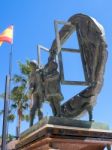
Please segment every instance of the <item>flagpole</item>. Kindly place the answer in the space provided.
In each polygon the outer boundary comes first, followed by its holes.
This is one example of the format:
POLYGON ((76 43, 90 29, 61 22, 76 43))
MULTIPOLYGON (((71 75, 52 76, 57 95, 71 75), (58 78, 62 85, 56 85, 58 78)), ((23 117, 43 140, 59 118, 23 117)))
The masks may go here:
POLYGON ((12 59, 13 55, 12 57, 13 48, 13 44, 11 44, 11 49, 9 55, 9 75, 11 80, 12 72, 12 59))
POLYGON ((7 118, 8 116, 8 102, 10 99, 10 95, 11 83, 12 69, 12 59, 13 45, 13 41, 11 44, 11 48, 9 54, 9 68, 8 75, 6 75, 5 86, 5 90, 4 103, 4 107, 3 120, 2 135, 2 145, 1 150, 7 150, 7 142, 8 128, 7 118))
POLYGON ((5 85, 5 89, 4 104, 4 109, 3 122, 2 137, 2 146, 1 150, 7 150, 7 122, 8 110, 8 106, 9 92, 10 78, 10 76, 8 75, 6 76, 5 85))

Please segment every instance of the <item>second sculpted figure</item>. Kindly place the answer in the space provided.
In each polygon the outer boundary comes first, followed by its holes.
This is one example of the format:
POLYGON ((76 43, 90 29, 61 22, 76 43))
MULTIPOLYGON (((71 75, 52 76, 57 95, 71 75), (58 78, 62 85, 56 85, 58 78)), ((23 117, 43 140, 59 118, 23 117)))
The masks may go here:
POLYGON ((45 65, 44 70, 44 79, 45 91, 45 95, 48 102, 49 100, 50 104, 50 105, 52 109, 53 115, 59 117, 61 116, 61 108, 60 103, 62 99, 63 101, 63 96, 61 92, 60 83, 60 76, 58 71, 57 70, 58 66, 53 57, 51 56, 49 56, 48 61, 49 62, 45 65))

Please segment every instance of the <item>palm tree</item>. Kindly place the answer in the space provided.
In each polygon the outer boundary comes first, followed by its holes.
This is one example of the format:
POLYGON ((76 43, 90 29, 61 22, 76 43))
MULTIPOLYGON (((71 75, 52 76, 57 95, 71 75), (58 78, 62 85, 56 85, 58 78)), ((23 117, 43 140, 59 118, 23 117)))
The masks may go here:
MULTIPOLYGON (((13 122, 15 118, 15 116, 13 112, 12 112, 10 107, 9 107, 7 120, 9 122, 13 122)), ((4 112, 4 109, 1 109, 0 112, 0 116, 2 116, 4 112)), ((1 94, 0 97, 2 99, 4 99, 4 94, 1 94)))
POLYGON ((20 133, 21 122, 22 120, 26 120, 27 122, 28 118, 28 115, 26 114, 24 114, 24 112, 27 108, 28 110, 29 105, 28 102, 28 98, 26 94, 24 94, 24 88, 21 84, 21 86, 17 86, 12 89, 11 93, 11 97, 12 101, 11 108, 17 110, 18 122, 18 126, 17 124, 18 129, 18 133, 20 133))
POLYGON ((30 67, 28 59, 25 64, 21 64, 23 63, 19 62, 20 71, 20 75, 14 75, 13 80, 12 78, 14 85, 14 86, 11 91, 11 101, 12 99, 11 109, 17 110, 18 122, 18 126, 17 124, 18 130, 18 134, 20 134, 21 122, 23 120, 29 121, 29 116, 26 112, 26 110, 28 110, 30 104, 29 101, 28 92, 27 88, 28 90, 28 84, 27 86, 28 80, 28 76, 31 70, 30 67))
MULTIPOLYGON (((29 59, 28 61, 27 59, 25 64, 21 64, 23 63, 19 62, 20 73, 19 75, 15 74, 12 79, 13 83, 13 87, 10 94, 10 100, 11 100, 8 112, 8 122, 13 122, 16 117, 15 112, 16 110, 17 112, 18 121, 17 125, 18 131, 18 135, 20 134, 21 122, 21 121, 26 120, 24 121, 29 121, 29 115, 27 110, 29 109, 30 103, 29 97, 28 94, 28 87, 27 82, 28 84, 28 78, 29 74, 31 71, 31 69, 29 63, 29 59)), ((0 110, 0 115, 4 114, 3 113, 3 110, 0 110)), ((3 98, 4 98, 4 94, 1 94, 0 97, 3 98)))

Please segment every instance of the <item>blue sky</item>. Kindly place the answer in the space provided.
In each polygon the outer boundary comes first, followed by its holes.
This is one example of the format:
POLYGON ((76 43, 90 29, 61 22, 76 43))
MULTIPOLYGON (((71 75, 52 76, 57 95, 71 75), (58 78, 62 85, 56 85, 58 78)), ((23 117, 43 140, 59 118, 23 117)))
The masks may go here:
MULTIPOLYGON (((112 45, 112 10, 111 12, 112 0, 83 0, 68 0, 70 1, 64 0, 6 0, 1 0, 0 27, 0 32, 1 32, 10 25, 13 24, 14 26, 14 34, 13 57, 13 74, 19 73, 19 70, 17 62, 20 60, 24 63, 26 59, 37 59, 37 44, 41 44, 48 48, 50 48, 52 42, 55 36, 54 29, 54 20, 68 20, 68 18, 74 14, 81 13, 91 16, 95 18, 104 26, 106 35, 106 39, 108 46, 108 58, 106 66, 105 74, 104 79, 105 79, 103 88, 97 99, 97 103, 94 109, 94 120, 98 122, 104 122, 108 124, 112 129, 112 121, 111 119, 112 113, 111 109, 112 105, 111 99, 112 71, 112 51, 111 53, 112 45)), ((8 72, 8 65, 9 57, 8 59, 10 48, 11 48, 10 44, 5 43, 0 47, 1 51, 0 58, 0 93, 4 92, 5 77, 8 72)), ((81 64, 79 56, 73 56, 75 58, 71 62, 71 56, 67 55, 69 56, 65 57, 65 66, 66 70, 70 68, 69 66, 72 65, 74 66, 73 69, 69 70, 70 74, 68 74, 67 78, 74 78, 74 76, 77 72, 76 79, 83 79, 83 74, 81 68, 81 64), (77 57, 79 58, 77 63, 77 57), (76 71, 79 67, 80 69, 76 71)), ((70 97, 78 93, 78 92, 85 87, 69 86, 61 87, 66 101, 70 97)), ((50 115, 51 111, 47 104, 43 106, 43 108, 46 115, 50 115)), ((15 133, 16 122, 10 125, 9 128, 10 133, 15 133)), ((25 130, 29 126, 25 123, 22 123, 22 127, 21 131, 25 130)), ((70 43, 69 47, 77 45, 75 41, 70 43)), ((0 109, 3 108, 3 102, 4 101, 0 100, 0 109)), ((2 127, 2 118, 0 118, 0 127, 2 127)), ((1 135, 2 128, 0 128, 0 133, 1 135)))

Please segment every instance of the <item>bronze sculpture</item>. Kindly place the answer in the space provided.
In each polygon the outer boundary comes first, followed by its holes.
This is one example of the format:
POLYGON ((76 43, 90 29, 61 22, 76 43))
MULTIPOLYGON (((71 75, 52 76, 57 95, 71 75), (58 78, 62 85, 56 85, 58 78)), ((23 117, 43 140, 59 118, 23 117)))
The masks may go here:
POLYGON ((59 49, 63 44, 70 36, 74 31, 76 31, 79 43, 80 49, 79 51, 81 54, 82 61, 85 78, 86 82, 85 82, 88 86, 87 88, 76 95, 69 100, 64 103, 61 107, 61 111, 64 117, 69 117, 74 118, 83 114, 87 111, 89 115, 89 121, 92 121, 92 113, 93 107, 96 102, 97 95, 98 95, 102 87, 103 83, 103 78, 104 72, 107 56, 107 52, 106 48, 107 46, 104 37, 103 27, 93 18, 90 17, 83 14, 77 14, 73 16, 67 21, 71 24, 69 25, 64 25, 60 31, 59 34, 60 45, 58 44, 57 39, 54 40, 51 47, 50 51, 50 55, 54 57, 56 55, 60 56, 59 57, 60 73, 61 73, 62 83, 67 84, 65 83, 70 84, 69 83, 73 85, 73 83, 80 85, 81 85, 85 83, 78 82, 63 82, 63 71, 62 73, 63 68, 61 54, 61 50, 59 49))
MULTIPOLYGON (((49 56, 47 64, 41 69, 38 67, 37 62, 31 61, 30 64, 32 69, 31 73, 29 77, 29 85, 31 93, 33 97, 33 106, 30 113, 30 126, 34 125, 33 124, 34 117, 36 109, 38 112, 39 120, 43 119, 43 114, 41 110, 42 103, 45 101, 49 102, 52 109, 53 115, 57 117, 51 117, 44 119, 37 125, 26 133, 29 136, 26 138, 23 133, 23 143, 24 141, 24 137, 30 141, 32 146, 32 142, 34 148, 38 146, 37 140, 40 142, 40 136, 46 147, 46 139, 44 141, 44 137, 49 140, 49 136, 51 142, 47 141, 51 148, 59 148, 65 149, 65 140, 70 145, 74 143, 74 148, 72 145, 71 148, 84 149, 89 149, 89 146, 95 149, 103 148, 107 146, 108 150, 111 150, 110 145, 111 141, 110 139, 111 133, 104 131, 98 131, 98 129, 108 129, 104 124, 98 124, 93 122, 93 108, 96 102, 97 97, 101 90, 103 83, 103 79, 107 57, 106 42, 105 43, 103 28, 95 19, 82 14, 78 14, 73 16, 69 19, 67 23, 59 21, 65 24, 57 35, 51 46, 50 50, 44 47, 43 48, 49 52, 49 56), (85 81, 69 81, 64 79, 64 74, 62 54, 61 54, 63 50, 69 52, 73 52, 80 53, 85 77, 85 81), (63 100, 63 96, 61 91, 60 82, 63 84, 75 85, 79 85, 88 86, 84 90, 80 92, 61 105, 61 100, 63 100), (80 49, 76 49, 62 48, 63 43, 67 40, 74 31, 77 33, 80 49), (89 121, 75 120, 86 113, 84 112, 88 112, 89 116, 89 121), (52 138, 55 143, 52 144, 51 145, 52 138), (32 129, 36 131, 32 133, 32 129), (57 147, 58 144, 60 144, 59 147, 57 147), (79 142, 80 144, 82 147, 79 146, 79 142), (95 130, 90 130, 90 128, 95 130), (56 147, 54 147, 56 142, 56 147), (64 146, 62 148, 62 143, 64 146), (101 145, 98 143, 101 142, 101 145), (63 141, 63 143, 60 142, 63 141), (109 143, 109 145, 106 144, 109 143)), ((40 67, 40 59, 38 59, 38 63, 40 67)), ((27 144, 25 140, 25 146, 27 144)), ((39 148, 41 147, 39 143, 39 148)), ((40 54, 40 51, 37 53, 40 54)), ((41 148, 44 149, 44 147, 41 148)))
MULTIPOLYGON (((73 16, 68 20, 69 24, 70 25, 64 25, 60 31, 59 34, 60 46, 59 43, 56 38, 53 42, 51 47, 49 51, 49 55, 48 62, 42 70, 39 70, 34 73, 39 73, 39 78, 40 78, 37 82, 36 79, 34 84, 36 87, 39 83, 41 86, 40 91, 36 90, 37 93, 40 92, 40 97, 42 103, 46 100, 50 102, 50 105, 52 109, 54 117, 55 116, 60 117, 60 116, 73 118, 78 117, 86 112, 88 112, 89 116, 89 121, 93 121, 92 111, 94 106, 96 102, 96 99, 102 87, 103 83, 103 78, 104 72, 107 56, 107 52, 106 48, 107 46, 104 37, 103 27, 93 18, 87 16, 82 14, 78 14, 73 16), (79 43, 80 49, 79 51, 75 50, 77 52, 81 54, 81 59, 82 61, 85 78, 85 82, 64 81, 63 72, 63 66, 61 54, 61 48, 59 49, 63 44, 70 36, 74 31, 76 31, 79 43), (67 101, 62 105, 60 103, 63 98, 61 91, 60 84, 60 80, 62 84, 66 84, 87 85, 88 87, 84 89, 84 90, 77 94, 67 101), (57 63, 55 59, 56 57, 57 55, 59 59, 59 62, 57 63), (57 71, 58 67, 59 63, 59 72, 57 71)), ((31 112, 31 116, 34 116, 34 113, 35 107, 34 107, 31 112)), ((31 92, 34 96, 35 91, 31 92)), ((41 102, 39 106, 40 108, 41 106, 41 102)), ((43 112, 39 111, 41 112, 41 116, 43 112)), ((37 97, 34 99, 38 99, 37 97)), ((37 79, 37 74, 36 77, 37 79)))

